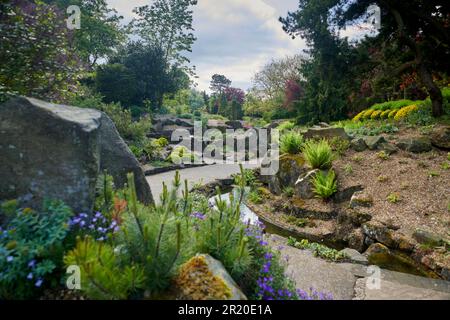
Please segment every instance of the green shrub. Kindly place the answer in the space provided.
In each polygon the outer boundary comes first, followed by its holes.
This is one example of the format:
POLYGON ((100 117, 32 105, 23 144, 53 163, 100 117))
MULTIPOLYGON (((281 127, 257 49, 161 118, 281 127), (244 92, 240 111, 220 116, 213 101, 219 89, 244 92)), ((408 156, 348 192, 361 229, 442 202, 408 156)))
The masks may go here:
POLYGON ((306 161, 313 169, 326 169, 330 168, 334 159, 334 155, 330 146, 326 139, 323 139, 319 141, 310 140, 305 143, 302 148, 303 154, 306 161))
POLYGON ((299 242, 295 238, 290 237, 288 241, 288 245, 292 246, 299 249, 308 250, 312 250, 314 255, 330 261, 341 261, 350 258, 344 253, 335 249, 330 248, 321 244, 315 243, 310 243, 308 240, 304 239, 299 242))
POLYGON ((247 187, 249 187, 253 189, 258 186, 258 180, 256 176, 254 171, 251 169, 244 169, 242 174, 237 174, 231 175, 233 176, 235 185, 239 185, 243 184, 247 187), (244 179, 244 181, 240 180, 244 179))
POLYGON ((290 198, 291 197, 293 197, 294 193, 294 189, 295 188, 287 186, 289 187, 284 187, 282 191, 282 193, 286 196, 290 198))
MULTIPOLYGON (((215 208, 211 208, 206 197, 190 194, 187 181, 185 181, 181 199, 178 195, 181 184, 179 173, 177 172, 170 191, 164 183, 160 203, 151 207, 138 203, 133 174, 128 175, 128 188, 114 193, 114 205, 110 211, 105 213, 117 218, 118 230, 111 234, 100 243, 89 237, 79 238, 76 247, 65 256, 65 263, 69 265, 75 263, 79 265, 83 273, 82 286, 83 294, 89 298, 98 299, 124 299, 132 297, 156 297, 169 288, 176 271, 180 265, 199 252, 206 253, 221 261, 234 279, 240 279, 251 265, 252 257, 245 232, 246 225, 240 222, 240 206, 244 196, 245 179, 241 178, 237 197, 231 196, 230 202, 217 198, 215 208), (193 210, 204 210, 203 212, 193 210)), ((241 175, 245 174, 241 166, 241 175)))
POLYGON ((91 237, 86 237, 84 240, 78 239, 75 249, 68 252, 64 259, 65 265, 76 265, 80 267, 81 276, 81 286, 85 295, 92 299, 126 299, 137 292, 137 290, 143 287, 144 278, 144 271, 140 265, 123 265, 120 256, 114 252, 114 248, 111 245, 94 241, 91 237))
POLYGON ((281 132, 288 131, 289 131, 295 128, 295 123, 290 121, 285 121, 278 125, 277 129, 281 132))
POLYGON ((329 143, 333 151, 334 151, 339 155, 341 156, 345 154, 345 153, 350 147, 350 143, 348 139, 343 139, 339 137, 333 137, 333 138, 329 140, 329 143))
POLYGON ((56 287, 60 285, 63 252, 64 252, 64 243, 69 229, 68 222, 72 213, 71 209, 59 201, 45 201, 41 213, 28 208, 17 210, 6 225, 4 229, 0 228, 0 299, 20 299, 37 297, 46 288, 56 287))
POLYGON ((384 111, 387 110, 397 110, 403 107, 415 104, 415 102, 411 100, 403 99, 405 100, 397 100, 384 102, 382 103, 375 104, 369 109, 376 110, 384 111))
POLYGON ((313 190, 317 197, 319 197, 323 199, 327 199, 333 195, 337 190, 337 182, 335 173, 333 170, 329 170, 327 173, 321 172, 323 171, 318 171, 312 179, 313 185, 313 190))
POLYGON ((294 216, 291 215, 286 218, 286 222, 290 224, 292 224, 300 228, 308 227, 312 227, 316 226, 314 222, 310 221, 310 219, 306 218, 301 218, 294 216))
POLYGON ((301 152, 301 150, 303 142, 303 138, 301 134, 297 132, 293 131, 291 131, 284 134, 280 137, 280 149, 281 153, 293 154, 297 154, 301 152))
POLYGON ((377 153, 377 157, 383 160, 388 160, 390 156, 389 155, 386 151, 383 150, 377 153))
POLYGON ((370 136, 379 135, 383 133, 390 134, 396 133, 400 129, 394 125, 390 123, 387 123, 374 121, 372 122, 367 122, 363 125, 356 128, 347 130, 348 133, 356 135, 365 135, 370 136))
POLYGON ((169 142, 165 137, 161 137, 159 138, 154 140, 154 144, 157 146, 162 148, 165 147, 169 144, 169 142))
POLYGON ((184 146, 178 146, 173 149, 173 150, 169 156, 168 155, 167 161, 170 161, 175 164, 188 163, 192 163, 194 162, 196 158, 194 154, 190 152, 188 148, 184 146))
POLYGON ((263 198, 262 197, 257 190, 252 190, 248 195, 248 200, 252 203, 259 204, 263 202, 263 198))
POLYGON ((400 201, 400 197, 398 193, 394 192, 392 193, 390 193, 387 197, 387 201, 394 204, 400 201))

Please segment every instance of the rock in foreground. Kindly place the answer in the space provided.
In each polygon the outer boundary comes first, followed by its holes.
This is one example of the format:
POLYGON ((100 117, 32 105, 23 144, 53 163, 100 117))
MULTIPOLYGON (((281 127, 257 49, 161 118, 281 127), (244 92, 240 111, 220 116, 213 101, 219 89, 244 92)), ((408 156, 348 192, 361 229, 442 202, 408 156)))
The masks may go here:
POLYGON ((242 292, 220 262, 208 255, 201 254, 192 258, 181 267, 178 275, 175 280, 178 298, 185 300, 248 300, 242 292))
POLYGON ((39 207, 43 199, 61 199, 76 212, 92 210, 95 194, 97 176, 105 170, 114 177, 114 181, 117 187, 122 187, 126 180, 126 174, 133 171, 139 199, 145 203, 153 202, 151 192, 138 162, 120 136, 111 120, 103 113, 97 110, 58 105, 30 98, 18 97, 0 105, 0 149, 2 155, 0 159, 0 199, 19 199, 22 204, 33 207, 39 207))

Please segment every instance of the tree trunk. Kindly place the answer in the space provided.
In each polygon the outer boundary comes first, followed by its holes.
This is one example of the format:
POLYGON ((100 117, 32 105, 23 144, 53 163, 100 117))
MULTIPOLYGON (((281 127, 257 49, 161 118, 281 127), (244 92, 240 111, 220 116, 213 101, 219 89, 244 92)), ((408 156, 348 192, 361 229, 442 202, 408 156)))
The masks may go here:
POLYGON ((404 22, 399 10, 395 9, 389 2, 382 1, 390 10, 394 16, 398 26, 398 34, 400 41, 407 45, 410 49, 415 55, 415 64, 419 75, 423 83, 426 87, 431 99, 432 103, 432 113, 434 117, 438 117, 442 116, 444 112, 443 107, 443 99, 442 94, 440 90, 433 80, 431 73, 428 69, 426 65, 422 50, 413 38, 406 34, 404 22))
POLYGON ((434 117, 438 117, 442 116, 444 112, 443 107, 443 97, 441 92, 438 86, 434 82, 431 74, 423 62, 418 65, 418 72, 423 83, 426 87, 431 99, 432 103, 432 113, 434 117))

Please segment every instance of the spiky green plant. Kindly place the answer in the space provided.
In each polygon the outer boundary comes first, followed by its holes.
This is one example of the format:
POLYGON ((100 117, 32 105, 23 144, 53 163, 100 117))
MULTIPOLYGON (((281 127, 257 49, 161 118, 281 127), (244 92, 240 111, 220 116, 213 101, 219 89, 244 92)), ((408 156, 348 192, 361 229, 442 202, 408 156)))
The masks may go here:
POLYGON ((126 299, 144 286, 144 270, 141 265, 135 264, 130 264, 129 261, 123 259, 120 254, 115 253, 113 247, 109 244, 96 241, 88 236, 84 239, 78 239, 76 246, 73 250, 69 251, 63 260, 67 266, 74 265, 80 267, 81 281, 81 287, 85 295, 92 299, 126 299))
POLYGON ((310 166, 314 169, 328 169, 330 168, 335 157, 331 148, 329 144, 325 138, 319 141, 309 140, 303 145, 302 151, 305 159, 310 166))
POLYGON ((333 195, 337 190, 337 182, 335 172, 331 169, 326 173, 322 171, 318 171, 312 179, 313 185, 313 190, 317 197, 319 197, 323 199, 327 199, 333 195))
POLYGON ((280 149, 281 153, 288 154, 297 154, 301 152, 301 150, 303 142, 303 138, 301 134, 295 131, 289 131, 281 136, 280 139, 280 149))

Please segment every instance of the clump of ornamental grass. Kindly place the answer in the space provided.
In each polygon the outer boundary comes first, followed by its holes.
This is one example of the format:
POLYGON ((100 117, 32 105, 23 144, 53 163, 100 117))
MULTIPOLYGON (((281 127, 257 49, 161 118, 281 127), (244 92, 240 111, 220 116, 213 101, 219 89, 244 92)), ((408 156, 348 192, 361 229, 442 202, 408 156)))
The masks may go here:
POLYGON ((313 187, 313 191, 318 198, 326 199, 330 198, 333 194, 337 192, 337 181, 336 176, 334 170, 329 170, 328 172, 318 171, 312 179, 313 187))
POLYGON ((312 169, 322 169, 322 170, 330 168, 335 157, 331 148, 329 144, 325 138, 319 141, 309 140, 304 144, 302 149, 303 155, 306 161, 312 169))
POLYGON ((281 136, 280 139, 280 150, 282 154, 297 154, 301 152, 301 150, 303 142, 303 138, 301 134, 295 131, 289 131, 281 136))

